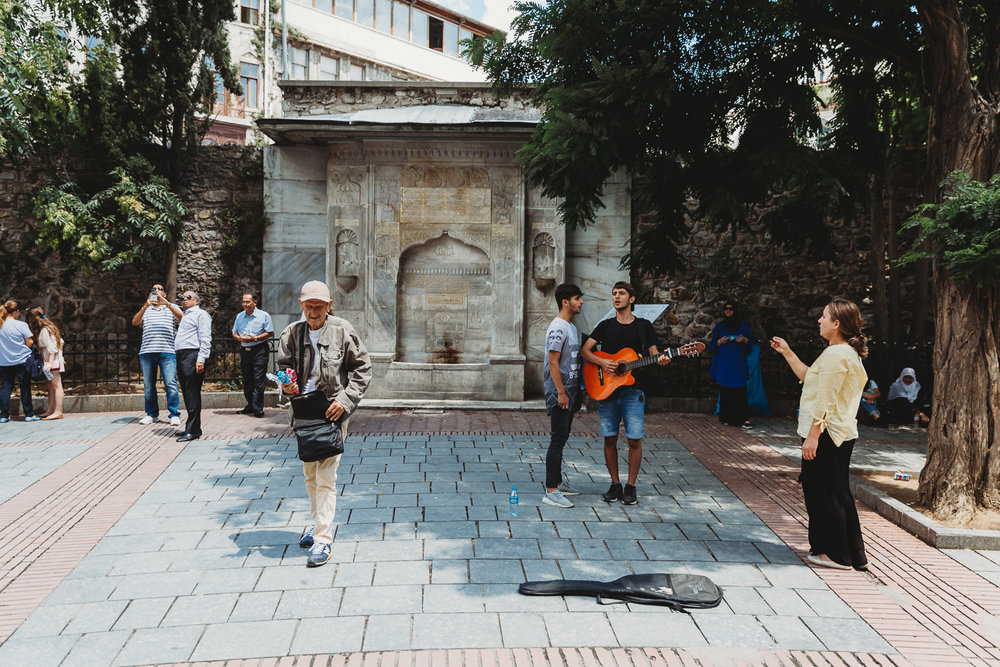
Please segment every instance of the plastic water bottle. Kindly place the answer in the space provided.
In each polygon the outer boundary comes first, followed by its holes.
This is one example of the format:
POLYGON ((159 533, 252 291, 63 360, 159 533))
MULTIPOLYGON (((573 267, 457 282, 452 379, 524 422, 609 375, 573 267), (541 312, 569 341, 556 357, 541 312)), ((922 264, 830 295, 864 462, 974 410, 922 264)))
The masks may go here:
POLYGON ((519 512, 519 502, 517 490, 516 486, 513 486, 509 498, 509 510, 510 516, 517 517, 519 512))
POLYGON ((45 369, 43 369, 43 374, 47 381, 48 380, 52 380, 54 376, 53 375, 49 370, 45 369))

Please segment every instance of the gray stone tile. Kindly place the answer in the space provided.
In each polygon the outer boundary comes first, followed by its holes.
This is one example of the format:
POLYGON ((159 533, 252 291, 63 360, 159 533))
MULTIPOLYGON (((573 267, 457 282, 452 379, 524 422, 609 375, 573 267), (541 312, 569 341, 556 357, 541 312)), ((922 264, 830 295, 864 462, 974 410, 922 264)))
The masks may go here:
POLYGON ((280 591, 267 591, 265 592, 253 592, 241 594, 229 618, 229 622, 268 620, 272 618, 282 595, 280 591))
POLYGON ((430 576, 429 561, 416 561, 410 562, 398 561, 376 563, 374 581, 374 586, 389 585, 422 584, 429 584, 430 576))
MULTIPOLYGON (((206 626, 201 640, 191 655, 191 661, 207 661, 240 658, 282 656, 288 653, 296 626, 296 621, 289 620, 230 623, 206 626)), ((202 626, 196 626, 200 631, 202 626)))
POLYGON ((173 598, 150 598, 129 601, 128 606, 113 626, 113 630, 129 630, 137 628, 153 628, 158 626, 167 612, 174 600, 173 598))
POLYGON ((825 590, 797 590, 800 596, 818 616, 828 618, 857 619, 858 615, 835 593, 827 589, 825 590))
POLYGON ((383 539, 388 541, 401 540, 415 540, 417 536, 416 529, 416 524, 412 522, 403 522, 401 523, 389 523, 383 524, 383 539))
POLYGON ((724 601, 736 615, 752 615, 765 616, 774 614, 772 609, 754 588, 742 586, 727 586, 724 590, 724 601))
POLYGON ((717 535, 709 525, 701 523, 678 523, 677 526, 684 535, 686 539, 694 541, 713 541, 719 539, 717 535))
POLYGON ((776 544, 765 542, 755 542, 754 545, 764 556, 768 562, 782 564, 797 564, 802 562, 798 555, 785 544, 776 544))
MULTIPOLYGON (((745 586, 766 587, 771 584, 762 573, 757 565, 753 564, 726 562, 692 562, 686 568, 689 573, 707 576, 720 586, 745 586)), ((677 571, 677 563, 651 563, 649 565, 664 569, 648 569, 644 563, 642 567, 644 572, 655 571, 677 571)))
POLYGON ((120 578, 100 578, 98 579, 68 579, 59 584, 47 598, 43 601, 42 606, 61 604, 68 604, 88 602, 97 602, 107 600, 118 585, 120 578))
POLYGON ((420 523, 417 527, 417 538, 426 540, 433 539, 460 538, 474 538, 478 537, 478 529, 475 521, 436 521, 420 523))
POLYGON ((823 618, 808 617, 801 619, 811 631, 815 634, 828 650, 882 653, 891 653, 895 650, 876 632, 864 621, 859 619, 837 618, 823 618))
POLYGON ((369 617, 364 633, 363 650, 367 652, 374 651, 388 651, 405 650, 410 648, 412 617, 407 614, 388 614, 369 617))
POLYGON ((618 561, 627 560, 646 560, 647 556, 639 545, 637 540, 631 539, 605 539, 604 541, 607 548, 611 554, 611 558, 618 561))
POLYGON ((106 604, 102 603, 83 603, 47 606, 37 612, 33 613, 17 627, 14 634, 20 639, 42 636, 53 636, 61 634, 64 628, 73 620, 79 609, 83 608, 87 604, 106 604))
POLYGON ((365 618, 360 616, 343 616, 334 618, 308 618, 300 621, 291 649, 291 654, 330 654, 358 652, 362 650, 362 642, 365 632, 365 618))
POLYGON ((502 648, 501 633, 497 614, 457 613, 433 613, 416 615, 413 620, 413 633, 411 645, 413 649, 485 648, 502 648))
POLYGON ((88 555, 67 575, 67 579, 81 578, 88 579, 105 577, 110 571, 111 567, 119 560, 120 556, 115 554, 107 554, 103 555, 88 555))
POLYGON ((773 586, 786 588, 805 589, 809 588, 823 590, 827 588, 820 578, 809 567, 802 563, 801 565, 795 564, 762 564, 758 565, 761 572, 773 586))
POLYGON ((482 612, 484 608, 481 585, 474 584, 442 585, 437 584, 424 587, 423 600, 423 613, 474 612, 482 612))
POLYGON ((481 539, 476 541, 475 548, 475 554, 477 559, 502 559, 519 558, 536 559, 541 557, 537 540, 533 539, 481 539))
POLYGON ((608 560, 612 557, 603 540, 595 539, 581 539, 575 538, 570 540, 578 559, 585 560, 608 560))
POLYGON ((109 601, 77 605, 74 610, 74 618, 61 633, 65 634, 76 634, 106 632, 111 629, 127 606, 128 602, 124 600, 109 601))
POLYGON ((391 523, 393 520, 393 510, 390 508, 360 508, 351 510, 349 516, 348 523, 354 524, 361 523, 391 523))
MULTIPOLYGON (((652 646, 662 646, 692 648, 706 646, 708 643, 691 615, 663 613, 664 609, 653 607, 662 613, 640 614, 616 613, 607 615, 617 640, 617 644, 625 647, 652 646)), ((650 608, 642 605, 628 605, 629 609, 650 608)))
POLYGON ((60 667, 90 667, 94 665, 110 665, 131 634, 131 631, 120 631, 95 633, 82 636, 76 643, 60 667))
POLYGON ((238 596, 235 592, 230 594, 202 595, 185 596, 177 598, 161 623, 161 627, 202 624, 223 623, 227 621, 237 601, 238 596))
POLYGON ((16 633, 0 646, 0 664, 7 665, 57 665, 66 657, 78 639, 78 635, 19 637, 16 633))
POLYGON ((430 560, 431 584, 463 584, 469 582, 469 561, 465 560, 430 560))
POLYGON ((713 561, 714 559, 704 543, 673 540, 668 541, 650 540, 639 540, 640 545, 650 560, 675 561, 689 562, 694 561, 713 561))
POLYGON ((794 616, 757 616, 760 622, 782 649, 791 650, 823 650, 827 647, 810 631, 801 618, 794 616))
POLYGON ((530 613, 510 612, 499 614, 499 619, 504 647, 511 648, 522 647, 526 648, 533 647, 544 647, 548 645, 548 639, 543 618, 540 613, 530 613))
POLYGON ((424 558, 437 560, 450 559, 469 559, 474 556, 473 547, 473 541, 470 539, 435 539, 424 541, 424 558))
POLYGON ((170 571, 230 569, 242 567, 250 550, 232 546, 227 548, 205 549, 196 549, 168 552, 173 558, 169 568, 170 571))
POLYGON ((118 578, 118 584, 110 598, 114 599, 133 599, 190 595, 202 574, 197 571, 187 571, 185 572, 172 572, 153 574, 144 574, 128 575, 118 578))
POLYGON ((422 587, 418 585, 403 585, 399 586, 361 587, 349 587, 344 589, 344 595, 341 605, 340 614, 345 616, 379 614, 419 613, 421 609, 422 603, 422 587))
POLYGON ((693 616, 698 627, 706 638, 711 646, 728 647, 748 647, 768 649, 777 648, 776 644, 759 621, 754 616, 722 614, 697 614, 693 616))
POLYGON ((505 560, 477 560, 469 561, 469 575, 471 583, 519 583, 525 581, 525 576, 520 560, 513 559, 505 560))
POLYGON ((210 570, 205 572, 194 590, 194 595, 203 595, 215 593, 237 593, 253 591, 263 568, 250 568, 238 569, 234 568, 210 570))
POLYGON ((301 590, 289 591, 282 594, 281 600, 274 614, 275 619, 291 619, 330 616, 336 616, 340 605, 343 589, 339 588, 327 588, 315 590, 301 590))
POLYGON ((563 578, 557 561, 553 560, 524 560, 522 564, 524 571, 526 581, 536 581, 558 579, 563 578))
POLYGON ((303 566, 286 566, 282 567, 264 567, 254 591, 298 589, 311 589, 326 588, 330 586, 334 573, 332 569, 327 567, 313 568, 307 568, 303 566))
POLYGON ((129 665, 177 662, 187 662, 198 641, 202 634, 203 626, 180 626, 182 627, 140 629, 135 631, 127 641, 115 660, 114 665, 129 665))
POLYGON ((559 647, 619 646, 619 644, 606 614, 600 612, 576 613, 544 612, 542 615, 544 619, 550 646, 559 647))
POLYGON ((675 523, 664 523, 658 524, 652 523, 648 523, 643 525, 656 540, 682 540, 686 539, 675 523))
POLYGON ((333 584, 338 587, 355 586, 372 586, 375 563, 368 562, 362 563, 338 563, 333 584))
POLYGON ((705 545, 709 550, 717 561, 724 562, 754 563, 761 562, 766 562, 767 559, 759 552, 751 542, 732 542, 724 541, 722 542, 706 542, 705 545))
POLYGON ((624 523, 616 522, 612 523, 592 522, 587 522, 585 525, 591 537, 599 539, 631 539, 635 540, 642 539, 650 539, 652 536, 646 526, 640 523, 624 523))
POLYGON ((354 557, 354 562, 380 561, 406 561, 421 560, 423 546, 419 540, 392 540, 394 541, 359 542, 354 557))
POLYGON ((815 615, 816 613, 802 597, 794 589, 782 588, 759 587, 755 589, 761 597, 765 600, 772 610, 774 615, 781 616, 794 616, 798 617, 815 615))

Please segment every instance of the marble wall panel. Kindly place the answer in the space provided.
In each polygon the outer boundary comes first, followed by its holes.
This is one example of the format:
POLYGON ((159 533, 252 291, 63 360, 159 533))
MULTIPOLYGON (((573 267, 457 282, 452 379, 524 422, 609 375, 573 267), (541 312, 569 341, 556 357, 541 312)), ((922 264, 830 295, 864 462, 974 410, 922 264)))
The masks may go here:
POLYGON ((324 248, 300 248, 293 251, 265 251, 263 257, 263 274, 264 278, 261 307, 271 315, 276 334, 278 334, 290 323, 298 320, 301 314, 298 299, 302 284, 311 280, 325 280, 326 270, 326 253, 324 248))

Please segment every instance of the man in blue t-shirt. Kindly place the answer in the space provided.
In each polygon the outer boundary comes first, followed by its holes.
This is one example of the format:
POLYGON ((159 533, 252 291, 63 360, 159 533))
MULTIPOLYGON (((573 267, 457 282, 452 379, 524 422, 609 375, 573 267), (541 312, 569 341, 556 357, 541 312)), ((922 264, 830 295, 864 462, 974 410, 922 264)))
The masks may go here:
MULTIPOLYGON (((601 496, 607 502, 621 500, 624 505, 633 505, 638 503, 635 485, 642 457, 642 439, 644 435, 644 413, 645 397, 641 385, 641 376, 633 372, 634 384, 619 387, 611 396, 598 403, 600 433, 604 438, 604 456, 611 480, 609 491, 601 496), (629 447, 628 460, 628 475, 624 489, 620 483, 617 447, 619 427, 623 421, 629 447)), ((585 361, 601 366, 606 374, 615 374, 618 370, 618 362, 596 356, 592 351, 600 343, 602 352, 613 355, 625 348, 631 348, 640 357, 658 354, 658 339, 650 320, 635 317, 633 313, 635 298, 634 288, 628 282, 618 281, 612 289, 612 301, 616 317, 600 321, 581 350, 581 354, 585 361)), ((668 364, 670 359, 665 354, 656 361, 660 366, 668 364)))
POLYGON ((579 408, 581 363, 579 357, 579 336, 575 326, 571 323, 572 317, 579 313, 583 304, 582 290, 575 284, 560 284, 555 291, 555 298, 560 310, 550 324, 546 334, 545 356, 543 362, 543 378, 547 412, 550 417, 551 431, 550 443, 546 457, 546 492, 542 499, 543 503, 557 507, 568 508, 574 505, 565 496, 579 493, 563 480, 561 469, 563 449, 568 437, 575 412, 579 408))

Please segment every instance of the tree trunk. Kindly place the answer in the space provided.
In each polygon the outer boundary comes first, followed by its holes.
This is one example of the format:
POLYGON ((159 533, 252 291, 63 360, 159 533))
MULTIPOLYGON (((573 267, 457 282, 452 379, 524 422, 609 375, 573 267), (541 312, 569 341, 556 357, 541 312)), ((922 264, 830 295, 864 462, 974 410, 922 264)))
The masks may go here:
POLYGON ((1000 455, 991 447, 1000 435, 1000 364, 998 345, 1000 338, 1000 294, 997 290, 980 290, 958 285, 939 269, 935 278, 938 297, 934 354, 935 383, 926 463, 920 477, 919 499, 941 518, 971 519, 979 508, 1000 509, 1000 455))
POLYGON ((896 218, 896 201, 894 161, 890 161, 890 168, 887 181, 886 194, 888 202, 888 210, 886 218, 886 263, 888 267, 888 286, 887 295, 888 299, 889 339, 893 342, 900 342, 903 338, 900 311, 901 300, 900 271, 897 262, 900 256, 898 242, 898 226, 896 218))
POLYGON ((884 342, 889 340, 889 316, 887 300, 886 277, 886 212, 884 199, 885 191, 883 184, 883 179, 879 176, 875 176, 870 183, 871 250, 872 293, 875 329, 877 339, 884 342))
MULTIPOLYGON (((992 445, 1000 433, 1000 368, 998 364, 998 337, 1000 333, 1000 292, 995 288, 979 290, 952 282, 943 270, 937 269, 934 278, 937 305, 934 356, 935 382, 927 456, 918 491, 921 501, 940 517, 971 518, 979 507, 999 508, 1000 456, 993 455, 992 445)), ((938 184, 953 171, 961 169, 977 180, 987 180, 995 169, 998 144, 997 112, 973 85, 968 61, 969 47, 967 32, 957 0, 919 0, 917 4, 927 45, 924 55, 925 79, 931 99, 928 131, 926 201, 937 203, 941 200, 938 184)))

